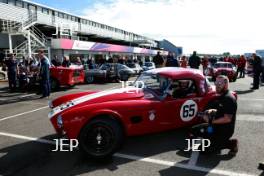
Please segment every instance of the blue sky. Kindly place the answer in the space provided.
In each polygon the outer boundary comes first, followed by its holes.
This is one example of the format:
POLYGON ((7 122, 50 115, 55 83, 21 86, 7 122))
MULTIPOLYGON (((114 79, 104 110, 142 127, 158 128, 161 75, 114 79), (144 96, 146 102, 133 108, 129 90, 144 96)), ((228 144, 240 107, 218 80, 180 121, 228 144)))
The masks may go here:
POLYGON ((162 39, 166 39, 178 46, 183 46, 184 53, 188 54, 195 50, 199 53, 210 53, 214 54, 218 53, 229 52, 233 54, 241 54, 249 52, 254 52, 258 49, 264 49, 264 32, 263 14, 264 0, 32 0, 35 2, 59 9, 78 15, 86 17, 88 19, 149 37, 157 40, 162 39))
POLYGON ((32 0, 30 1, 46 5, 50 7, 57 8, 55 9, 63 10, 68 12, 73 13, 77 15, 81 15, 82 13, 83 8, 90 7, 92 7, 96 1, 92 0, 32 0))

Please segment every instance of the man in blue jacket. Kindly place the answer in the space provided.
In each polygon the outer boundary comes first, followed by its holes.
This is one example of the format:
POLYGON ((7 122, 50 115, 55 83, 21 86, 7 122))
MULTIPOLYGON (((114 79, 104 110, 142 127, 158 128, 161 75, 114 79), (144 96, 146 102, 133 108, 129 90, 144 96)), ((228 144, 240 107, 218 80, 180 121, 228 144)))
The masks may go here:
POLYGON ((39 53, 38 53, 41 65, 40 68, 40 77, 41 81, 40 82, 42 93, 42 94, 41 98, 45 98, 50 96, 50 71, 49 69, 50 65, 48 61, 48 60, 44 54, 44 51, 43 50, 39 50, 39 53))

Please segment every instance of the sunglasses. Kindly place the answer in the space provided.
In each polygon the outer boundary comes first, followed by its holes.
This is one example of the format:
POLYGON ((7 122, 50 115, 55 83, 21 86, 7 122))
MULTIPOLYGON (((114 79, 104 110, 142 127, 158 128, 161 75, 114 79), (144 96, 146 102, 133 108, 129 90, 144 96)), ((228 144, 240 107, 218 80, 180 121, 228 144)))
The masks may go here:
POLYGON ((225 81, 223 80, 216 80, 214 84, 216 85, 214 86, 224 86, 225 85, 225 81))

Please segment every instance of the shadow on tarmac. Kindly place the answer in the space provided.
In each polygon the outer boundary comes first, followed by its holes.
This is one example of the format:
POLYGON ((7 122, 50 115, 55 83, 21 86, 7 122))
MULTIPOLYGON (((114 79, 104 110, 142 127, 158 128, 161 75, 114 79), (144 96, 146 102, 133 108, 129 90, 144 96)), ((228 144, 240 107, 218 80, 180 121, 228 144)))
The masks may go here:
POLYGON ((235 90, 235 92, 239 95, 245 94, 252 93, 255 91, 253 90, 235 90))
MULTIPOLYGON (((37 91, 37 89, 32 90, 25 93, 19 91, 11 92, 8 91, 8 87, 7 89, 3 89, 4 91, 5 92, 1 92, 0 97, 0 105, 16 103, 21 102, 36 100, 40 98, 41 97, 41 93, 37 91), (31 95, 31 94, 35 94, 36 95, 31 95)), ((70 89, 74 89, 78 90, 77 88, 71 87, 73 88, 65 87, 61 87, 60 90, 56 91, 57 92, 65 92, 69 90, 70 89)), ((55 93, 55 91, 50 92, 53 93, 55 93)))
MULTIPOLYGON (((36 175, 40 176, 49 175, 79 175, 100 170, 105 170, 109 171, 114 175, 114 171, 117 171, 123 165, 133 162, 132 160, 116 157, 114 157, 110 160, 100 163, 90 160, 81 155, 81 153, 77 150, 70 152, 52 152, 51 150, 55 149, 55 145, 43 144, 31 141, 29 142, 21 143, 9 146, 0 150, 3 155, 0 159, 0 175, 30 175, 34 176, 36 175)), ((175 158, 173 155, 169 154, 170 159, 172 160, 180 156, 187 160, 181 159, 182 161, 176 164, 187 164, 190 157, 190 153, 175 152, 175 151, 187 148, 187 142, 184 141, 187 137, 187 130, 181 129, 179 130, 156 134, 137 137, 128 138, 124 145, 124 146, 120 153, 145 157, 155 157, 157 155, 168 152, 175 153, 175 158)), ((178 175, 181 176, 193 175, 204 176, 208 174, 207 172, 201 172, 175 167, 163 166, 167 168, 159 171, 162 176, 178 175)), ((209 170, 215 168, 221 160, 228 160, 229 158, 219 155, 221 156, 203 156, 198 160, 211 160, 209 170)), ((42 138, 50 140, 57 138, 57 135, 51 135, 42 138)), ((121 175, 126 175, 130 173, 125 173, 121 175)))

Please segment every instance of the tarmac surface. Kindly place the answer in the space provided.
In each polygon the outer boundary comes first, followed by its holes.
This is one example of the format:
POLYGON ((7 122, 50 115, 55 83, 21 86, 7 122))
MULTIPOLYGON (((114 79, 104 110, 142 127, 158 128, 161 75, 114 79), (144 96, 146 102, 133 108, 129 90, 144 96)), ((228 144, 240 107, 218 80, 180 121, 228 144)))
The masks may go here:
MULTIPOLYGON (((8 93, 6 87, 8 83, 0 82, 0 175, 27 175, 31 176, 62 175, 84 175, 95 176, 112 175, 119 176, 123 175, 136 176, 141 175, 182 176, 195 175, 199 176, 210 175, 242 175, 247 176, 256 175, 260 175, 264 176, 264 172, 258 169, 258 162, 264 161, 264 86, 259 89, 251 92, 250 87, 253 78, 247 77, 230 84, 230 89, 238 93, 238 109, 236 127, 234 137, 239 140, 239 151, 236 157, 229 157, 226 149, 217 155, 204 155, 197 153, 188 153, 181 150, 186 147, 186 129, 181 129, 155 134, 128 138, 120 152, 114 155, 113 160, 102 163, 87 160, 83 158, 77 149, 71 152, 52 152, 55 147, 53 139, 57 138, 54 130, 47 116, 49 111, 48 104, 48 99, 39 99, 40 96, 33 93, 8 93)), ((52 99, 66 94, 90 90, 103 90, 121 87, 121 83, 108 83, 106 84, 96 84, 78 85, 71 89, 64 88, 62 91, 52 93, 52 99)))

